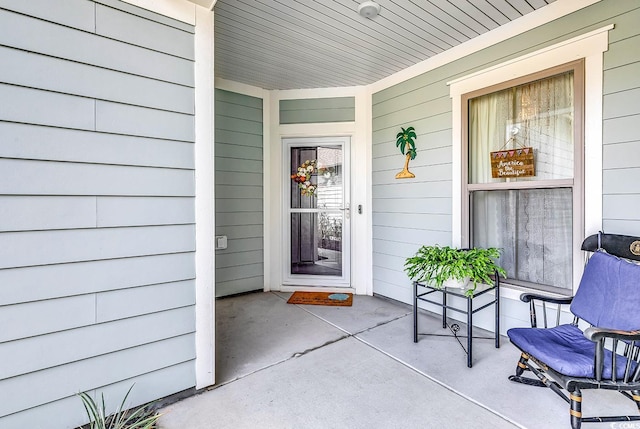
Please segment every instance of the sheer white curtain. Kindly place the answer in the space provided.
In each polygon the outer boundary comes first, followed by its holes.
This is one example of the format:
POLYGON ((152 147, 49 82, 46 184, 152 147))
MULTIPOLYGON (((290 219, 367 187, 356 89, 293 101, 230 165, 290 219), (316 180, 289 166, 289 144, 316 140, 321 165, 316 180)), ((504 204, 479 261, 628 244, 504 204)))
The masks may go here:
POLYGON ((469 183, 488 185, 471 194, 472 244, 476 246, 493 246, 502 248, 501 262, 507 271, 509 278, 525 282, 562 288, 571 288, 572 222, 572 187, 535 189, 535 181, 572 178, 574 168, 573 73, 569 72, 471 99, 469 105, 469 183), (535 159, 535 176, 515 179, 491 178, 490 151, 533 146, 535 159), (491 183, 531 181, 531 189, 493 190, 491 183))

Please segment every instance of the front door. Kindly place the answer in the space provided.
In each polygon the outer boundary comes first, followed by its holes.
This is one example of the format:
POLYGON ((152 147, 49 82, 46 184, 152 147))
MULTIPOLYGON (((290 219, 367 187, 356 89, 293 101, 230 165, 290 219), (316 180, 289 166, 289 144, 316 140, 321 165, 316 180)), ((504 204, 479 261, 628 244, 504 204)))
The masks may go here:
POLYGON ((285 199, 286 203, 285 222, 286 262, 283 283, 289 285, 344 287, 350 286, 350 251, 349 234, 350 226, 348 149, 350 137, 337 137, 333 138, 312 138, 284 139, 286 161, 284 165, 290 166, 285 178, 285 199))

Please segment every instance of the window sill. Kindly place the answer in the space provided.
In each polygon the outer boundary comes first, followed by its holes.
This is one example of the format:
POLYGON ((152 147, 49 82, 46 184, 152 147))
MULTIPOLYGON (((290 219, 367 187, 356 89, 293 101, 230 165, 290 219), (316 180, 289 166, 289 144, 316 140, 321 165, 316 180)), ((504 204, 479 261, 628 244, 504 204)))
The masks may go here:
POLYGON ((561 293, 538 289, 529 288, 522 286, 508 283, 508 280, 501 280, 500 285, 500 293, 501 297, 515 300, 519 300, 522 293, 534 293, 543 294, 559 298, 573 296, 568 290, 567 293, 561 293))

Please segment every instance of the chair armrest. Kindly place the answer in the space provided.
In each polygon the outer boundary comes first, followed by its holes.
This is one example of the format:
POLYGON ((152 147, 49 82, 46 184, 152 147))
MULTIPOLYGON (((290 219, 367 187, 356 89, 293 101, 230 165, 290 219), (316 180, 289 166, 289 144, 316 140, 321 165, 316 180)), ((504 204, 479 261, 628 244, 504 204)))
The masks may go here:
POLYGON ((604 328, 594 327, 590 327, 585 330, 584 335, 586 338, 594 342, 597 342, 605 338, 611 338, 619 340, 631 341, 635 341, 640 340, 640 331, 625 331, 608 329, 604 328))
POLYGON ((570 304, 573 298, 574 297, 552 297, 550 296, 532 293, 524 293, 520 295, 520 300, 526 303, 529 303, 530 309, 530 320, 532 329, 537 327, 537 315, 535 301, 542 301, 544 328, 548 328, 547 321, 547 309, 544 303, 549 303, 558 304, 556 314, 556 325, 560 324, 560 316, 561 306, 564 304, 570 304))
POLYGON ((532 300, 538 300, 558 304, 571 304, 573 297, 554 297, 543 295, 531 293, 524 293, 520 295, 520 300, 524 302, 529 302, 532 300))
MULTIPOLYGON (((640 331, 625 331, 594 327, 590 327, 585 330, 584 335, 586 338, 595 343, 594 370, 594 375, 597 381, 603 381, 604 366, 607 354, 605 347, 605 342, 609 341, 610 344, 611 380, 615 382, 617 372, 616 368, 619 360, 618 357, 620 354, 626 358, 625 370, 621 381, 626 383, 632 380, 637 380, 640 369, 640 365, 633 369, 632 362, 637 359, 638 345, 634 342, 640 339, 640 331), (622 341, 626 344, 621 354, 618 349, 618 341, 622 341)), ((624 364, 623 360, 620 364, 624 364)))

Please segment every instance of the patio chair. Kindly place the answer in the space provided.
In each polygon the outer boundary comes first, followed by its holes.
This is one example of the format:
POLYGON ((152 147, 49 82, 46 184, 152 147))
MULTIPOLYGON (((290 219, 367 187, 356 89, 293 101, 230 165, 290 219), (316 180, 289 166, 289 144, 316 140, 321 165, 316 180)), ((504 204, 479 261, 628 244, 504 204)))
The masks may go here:
POLYGON ((630 260, 640 261, 640 238, 636 237, 600 233, 589 237, 582 243, 582 250, 594 252, 586 264, 579 287, 574 297, 552 298, 537 294, 524 293, 519 299, 530 304, 531 328, 512 328, 507 333, 511 341, 522 353, 511 381, 537 386, 547 386, 568 402, 572 429, 579 429, 582 422, 608 422, 640 420, 640 415, 624 416, 582 417, 582 389, 605 389, 617 391, 634 401, 640 411, 640 366, 639 362, 640 346, 640 265, 630 260), (560 324, 561 308, 565 304, 569 305, 574 321, 569 324, 560 324), (547 327, 547 307, 556 307, 555 327, 547 327), (541 303, 545 328, 538 328, 536 308, 541 303), (538 379, 523 377, 524 370, 530 370, 538 379), (579 326, 584 326, 591 325, 583 331, 579 326))

